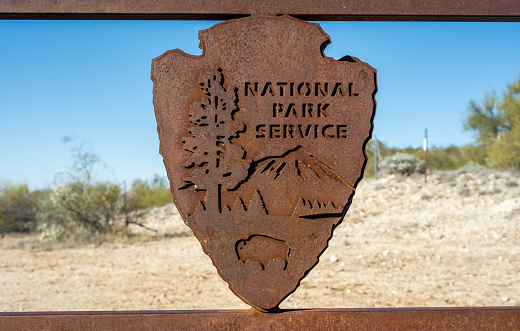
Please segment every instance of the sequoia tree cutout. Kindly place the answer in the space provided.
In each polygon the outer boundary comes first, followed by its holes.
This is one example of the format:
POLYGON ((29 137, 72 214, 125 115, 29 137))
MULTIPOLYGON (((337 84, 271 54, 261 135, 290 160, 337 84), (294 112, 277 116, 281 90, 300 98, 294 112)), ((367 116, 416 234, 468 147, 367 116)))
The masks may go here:
POLYGON ((184 188, 192 186, 197 190, 206 190, 206 210, 212 213, 221 213, 220 195, 222 186, 229 190, 234 188, 246 176, 250 163, 246 158, 246 151, 241 147, 233 144, 232 140, 239 137, 240 133, 245 131, 244 123, 234 120, 234 114, 239 110, 237 89, 233 87, 226 90, 224 86, 224 76, 221 69, 216 66, 211 66, 202 70, 198 81, 201 89, 205 96, 200 102, 195 102, 190 106, 189 121, 197 126, 188 128, 189 133, 193 136, 183 139, 184 149, 192 153, 183 166, 192 169, 192 177, 182 178, 187 184, 184 188))

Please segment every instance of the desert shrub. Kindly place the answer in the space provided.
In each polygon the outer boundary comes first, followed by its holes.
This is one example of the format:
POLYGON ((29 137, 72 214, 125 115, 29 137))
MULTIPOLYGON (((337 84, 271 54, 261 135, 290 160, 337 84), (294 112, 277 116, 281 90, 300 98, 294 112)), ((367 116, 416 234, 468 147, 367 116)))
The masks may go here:
MULTIPOLYGON (((520 169, 520 119, 519 124, 515 127, 506 133, 499 135, 497 139, 492 144, 490 148, 488 148, 487 163, 497 169, 520 169)), ((520 118, 520 110, 518 116, 520 118)))
POLYGON ((464 158, 467 163, 472 163, 482 165, 482 166, 486 164, 486 160, 487 154, 485 147, 482 145, 477 145, 472 144, 461 147, 461 151, 464 158))
POLYGON ((390 155, 389 149, 384 142, 378 140, 376 146, 376 141, 372 138, 368 143, 366 147, 366 151, 367 161, 364 171, 364 177, 369 178, 374 177, 375 167, 374 160, 376 156, 378 160, 378 172, 382 170, 381 162, 383 161, 380 159, 390 155))
MULTIPOLYGON (((389 147, 384 143, 379 141, 379 153, 382 158, 386 158, 401 153, 406 154, 422 162, 414 171, 424 172, 427 166, 429 170, 437 171, 438 170, 454 170, 458 169, 471 161, 475 162, 483 158, 481 151, 478 147, 471 145, 462 147, 454 146, 450 146, 443 148, 434 147, 428 151, 427 164, 425 162, 425 151, 421 148, 408 147, 404 148, 389 147)), ((364 175, 366 177, 373 177, 374 171, 374 159, 376 152, 374 141, 372 139, 367 145, 366 149, 367 157, 367 162, 364 175)), ((383 164, 381 161, 377 170, 391 172, 390 169, 383 169, 383 164)))
POLYGON ((408 154, 423 162, 418 170, 423 173, 426 167, 431 170, 455 170, 463 166, 471 160, 465 155, 465 147, 450 146, 443 148, 434 147, 427 151, 427 165, 425 162, 425 151, 421 148, 415 148, 409 147, 402 149, 392 148, 389 150, 393 153, 391 154, 402 153, 408 154))
POLYGON ((94 185, 93 204, 94 209, 97 210, 99 227, 104 231, 101 232, 115 232, 117 225, 116 223, 123 211, 123 196, 119 185, 108 182, 101 182, 94 185))
POLYGON ((382 167, 388 172, 398 175, 404 175, 408 176, 414 173, 419 168, 422 163, 423 162, 408 154, 402 153, 397 153, 389 157, 386 157, 383 161, 382 167))
MULTIPOLYGON (((454 146, 450 146, 446 148, 434 148, 428 151, 427 162, 427 168, 434 170, 455 170, 465 165, 468 161, 464 155, 462 149, 454 146)), ((421 154, 422 155, 420 159, 424 160, 424 151, 422 151, 421 154)))
POLYGON ((37 207, 38 193, 29 191, 27 185, 5 185, 0 188, 0 232, 28 232, 34 230, 36 223, 37 207))
POLYGON ((50 223, 44 223, 38 227, 38 231, 40 232, 40 241, 58 240, 62 238, 66 231, 66 229, 62 224, 54 223, 48 224, 50 223))
MULTIPOLYGON (((408 147, 404 148, 388 147, 379 141, 380 149, 380 153, 383 158, 393 155, 401 153, 407 154, 422 162, 420 166, 415 170, 423 174, 427 167, 430 171, 436 171, 455 170, 463 168, 467 165, 474 168, 477 165, 485 166, 488 153, 485 147, 481 145, 451 146, 440 148, 434 147, 428 151, 427 164, 424 162, 425 158, 425 154, 422 148, 418 148, 408 147)), ((366 177, 373 177, 374 171, 374 154, 373 141, 370 141, 366 148, 367 156, 367 163, 364 175, 366 177)), ((378 167, 381 172, 387 171, 392 172, 388 169, 382 169, 382 161, 378 167)))
MULTIPOLYGON (((366 178, 370 178, 374 177, 374 169, 375 165, 373 159, 374 158, 368 158, 367 161, 364 171, 364 173, 363 177, 366 178)), ((378 168, 379 170, 379 167, 378 168)))
POLYGON ((40 205, 45 221, 40 228, 41 231, 50 231, 52 237, 56 237, 57 232, 61 234, 82 228, 95 232, 101 232, 103 233, 116 231, 118 226, 117 222, 120 217, 122 209, 122 200, 121 191, 118 185, 106 182, 98 183, 92 185, 76 181, 75 181, 56 187, 50 195, 49 200, 40 205))
POLYGON ((108 182, 94 182, 83 180, 73 180, 57 187, 53 190, 48 199, 40 204, 44 221, 39 228, 43 240, 56 240, 75 238, 79 241, 84 241, 90 237, 96 238, 96 233, 104 234, 108 233, 125 232, 125 227, 131 224, 138 224, 139 220, 151 207, 164 205, 173 201, 165 178, 155 176, 150 180, 146 181, 140 180, 135 180, 125 199, 125 195, 122 191, 120 185, 108 182))
POLYGON ((98 238, 97 234, 103 234, 120 232, 124 233, 129 224, 139 224, 139 219, 146 213, 149 208, 156 206, 161 206, 173 200, 165 179, 158 176, 147 181, 135 180, 125 202, 125 195, 118 184, 107 182, 98 182, 92 184, 88 181, 71 181, 55 188, 49 195, 47 199, 41 201, 40 206, 42 222, 39 228, 42 240, 60 240, 64 239, 78 241, 88 241, 88 238, 98 238))
POLYGON ((130 192, 128 194, 128 211, 131 212, 148 209, 152 207, 162 206, 173 201, 167 180, 166 178, 156 175, 152 179, 145 181, 139 179, 134 181, 131 186, 130 192))
POLYGON ((478 163, 471 161, 470 162, 463 166, 464 167, 459 168, 459 172, 464 173, 464 172, 468 172, 472 173, 475 172, 479 172, 487 170, 488 168, 478 163))

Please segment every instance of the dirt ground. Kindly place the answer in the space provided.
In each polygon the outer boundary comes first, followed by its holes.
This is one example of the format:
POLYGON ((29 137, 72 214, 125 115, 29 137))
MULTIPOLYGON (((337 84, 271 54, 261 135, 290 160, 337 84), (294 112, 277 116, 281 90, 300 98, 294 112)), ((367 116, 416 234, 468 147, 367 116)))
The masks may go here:
MULTIPOLYGON (((456 172, 441 172, 430 176, 428 185, 424 185, 422 177, 369 179, 361 183, 346 218, 336 230, 329 247, 322 256, 319 263, 302 282, 300 288, 282 303, 281 308, 448 306, 520 306, 520 177, 518 173, 481 171, 472 173, 456 172)), ((229 290, 189 230, 181 221, 174 207, 169 206, 151 211, 147 224, 174 237, 153 241, 118 244, 113 243, 72 248, 46 250, 30 245, 36 237, 6 237, 0 240, 0 311, 191 309, 221 309, 250 308, 229 290)))

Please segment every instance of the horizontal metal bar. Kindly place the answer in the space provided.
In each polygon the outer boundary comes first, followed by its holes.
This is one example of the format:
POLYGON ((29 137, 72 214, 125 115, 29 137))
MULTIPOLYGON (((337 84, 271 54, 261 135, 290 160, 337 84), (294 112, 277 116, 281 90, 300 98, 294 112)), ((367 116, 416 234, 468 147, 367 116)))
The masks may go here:
POLYGON ((133 311, 111 312, 43 312, 21 313, 0 313, 0 330, 41 330, 45 329, 60 330, 147 330, 170 329, 201 329, 205 330, 248 329, 258 330, 269 329, 284 330, 289 329, 350 330, 429 330, 433 329, 472 330, 480 329, 497 330, 520 330, 520 307, 484 307, 482 308, 399 308, 377 309, 324 309, 290 310, 275 314, 260 313, 253 310, 187 311, 133 311))
POLYGON ((59 19, 126 20, 220 20, 241 17, 253 14, 288 14, 305 20, 333 20, 356 21, 364 20, 377 21, 520 21, 520 1, 516 0, 350 0, 223 0, 114 0, 110 1, 102 0, 7 0, 0 2, 0 19, 59 19))

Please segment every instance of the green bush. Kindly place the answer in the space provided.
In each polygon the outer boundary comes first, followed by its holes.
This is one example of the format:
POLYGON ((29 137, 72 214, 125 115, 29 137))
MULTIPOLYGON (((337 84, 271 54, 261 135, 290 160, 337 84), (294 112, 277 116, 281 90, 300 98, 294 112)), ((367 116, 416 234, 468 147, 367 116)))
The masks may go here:
POLYGON ((379 158, 381 157, 383 158, 390 155, 389 149, 385 143, 378 140, 378 148, 376 148, 376 143, 374 139, 373 139, 368 142, 366 147, 366 151, 367 161, 364 171, 364 177, 369 178, 374 177, 374 170, 375 166, 374 159, 376 153, 377 155, 377 149, 379 149, 378 158, 379 163, 378 166, 378 171, 382 170, 381 164, 382 160, 379 158))
POLYGON ((467 162, 467 163, 471 163, 476 164, 483 166, 486 164, 486 150, 484 146, 480 145, 467 145, 463 147, 461 147, 461 151, 464 158, 467 162))
POLYGON ((152 207, 161 206, 172 202, 173 201, 169 186, 166 178, 154 175, 154 177, 148 181, 136 180, 132 183, 130 191, 128 194, 128 211, 131 212, 148 209, 152 207))
POLYGON ((499 135, 497 139, 494 140, 487 152, 487 163, 497 169, 520 169, 520 120, 519 124, 506 133, 499 135))
POLYGON ((105 232, 114 232, 116 226, 117 226, 116 222, 123 211, 123 196, 119 185, 107 182, 94 184, 94 194, 92 198, 93 206, 97 211, 99 227, 105 232))
MULTIPOLYGON (((427 157, 427 167, 432 170, 455 170, 465 165, 469 160, 466 159, 461 148, 453 146, 450 146, 446 148, 434 148, 428 152, 427 157)), ((419 159, 424 161, 424 151, 421 151, 419 159)))

